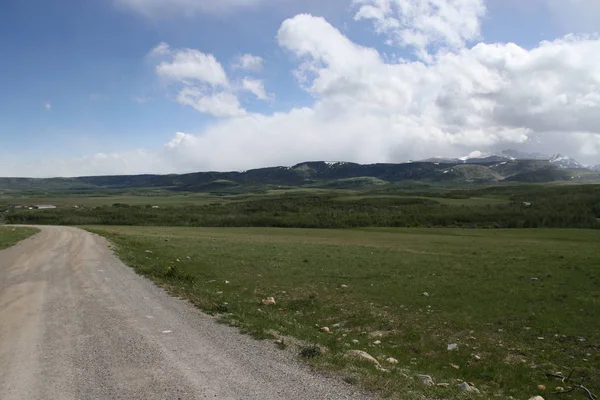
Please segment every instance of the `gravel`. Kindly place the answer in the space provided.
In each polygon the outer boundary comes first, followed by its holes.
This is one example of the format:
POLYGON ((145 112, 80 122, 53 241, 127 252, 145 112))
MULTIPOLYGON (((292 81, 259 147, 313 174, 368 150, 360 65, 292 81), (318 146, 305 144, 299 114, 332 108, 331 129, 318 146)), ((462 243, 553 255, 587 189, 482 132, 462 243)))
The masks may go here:
POLYGON ((279 350, 268 341, 257 341, 215 321, 186 302, 173 298, 115 258, 104 239, 79 229, 68 227, 39 227, 42 232, 10 249, 0 252, 0 397, 4 400, 31 399, 216 399, 366 399, 366 394, 340 380, 315 374, 288 352, 279 350))

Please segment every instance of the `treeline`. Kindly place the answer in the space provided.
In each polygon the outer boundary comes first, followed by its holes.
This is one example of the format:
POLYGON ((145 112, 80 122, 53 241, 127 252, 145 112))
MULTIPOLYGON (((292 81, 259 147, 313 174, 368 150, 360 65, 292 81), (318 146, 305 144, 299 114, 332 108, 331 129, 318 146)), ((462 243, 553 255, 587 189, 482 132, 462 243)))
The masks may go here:
MULTIPOLYGON (((350 201, 339 201, 334 194, 322 195, 286 195, 278 197, 267 197, 238 202, 197 206, 173 206, 156 209, 149 206, 131 206, 123 204, 92 208, 44 210, 15 210, 3 216, 7 223, 24 224, 81 225, 123 225, 225 227, 288 227, 311 228, 396 227, 469 227, 492 228, 600 228, 600 185, 587 186, 535 187, 512 188, 511 202, 507 204, 479 206, 464 205, 460 206, 441 205, 430 192, 430 199, 416 198, 369 198, 350 201)), ((467 191, 457 191, 437 194, 437 197, 464 198, 494 195, 507 195, 510 188, 502 187, 467 191)))

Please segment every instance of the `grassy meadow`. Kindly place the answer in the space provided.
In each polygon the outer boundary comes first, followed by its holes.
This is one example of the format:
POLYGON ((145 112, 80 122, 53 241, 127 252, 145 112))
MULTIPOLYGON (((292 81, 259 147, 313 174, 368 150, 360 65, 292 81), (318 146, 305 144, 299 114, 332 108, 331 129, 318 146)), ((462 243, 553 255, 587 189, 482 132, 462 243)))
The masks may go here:
POLYGON ((254 228, 201 228, 96 226, 87 228, 112 240, 119 256, 138 272, 204 310, 258 338, 280 339, 279 346, 304 354, 313 367, 338 373, 347 381, 372 389, 383 395, 400 399, 445 399, 458 397, 457 384, 463 381, 473 383, 481 392, 480 398, 524 399, 540 394, 546 398, 585 399, 583 391, 553 397, 547 393, 562 383, 549 380, 544 374, 558 371, 585 379, 585 385, 596 393, 600 392, 600 230, 522 229, 518 230, 365 228, 349 230, 254 228), (381 362, 381 370, 372 364, 344 357, 348 350, 364 350, 381 362), (436 383, 449 383, 448 387, 426 387, 414 375, 429 374, 436 383), (261 304, 267 297, 275 298, 276 305, 261 304), (458 349, 450 352, 447 345, 458 344, 458 349), (538 390, 540 383, 548 387, 547 391, 538 390), (385 361, 392 356, 398 364, 385 361))
POLYGON ((10 247, 22 240, 27 238, 38 232, 38 230, 31 228, 26 228, 6 226, 0 226, 0 250, 10 247))

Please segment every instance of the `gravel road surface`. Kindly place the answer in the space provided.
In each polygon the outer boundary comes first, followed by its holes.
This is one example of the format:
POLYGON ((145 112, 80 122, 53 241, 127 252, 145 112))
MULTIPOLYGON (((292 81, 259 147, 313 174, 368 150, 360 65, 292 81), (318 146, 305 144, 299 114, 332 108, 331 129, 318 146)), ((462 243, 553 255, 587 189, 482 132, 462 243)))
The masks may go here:
POLYGON ((340 381, 314 374, 287 352, 277 350, 272 343, 255 341, 203 314, 187 303, 169 296, 116 259, 104 239, 76 228, 66 227, 41 227, 41 232, 11 248, 0 252, 0 400, 71 399, 287 399, 364 399, 365 395, 340 381))

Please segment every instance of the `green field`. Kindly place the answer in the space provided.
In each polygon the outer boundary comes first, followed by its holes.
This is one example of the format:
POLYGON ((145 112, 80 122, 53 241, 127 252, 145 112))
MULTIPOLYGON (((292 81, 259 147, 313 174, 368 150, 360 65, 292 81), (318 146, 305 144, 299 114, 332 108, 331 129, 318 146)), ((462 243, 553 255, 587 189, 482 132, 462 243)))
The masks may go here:
MULTIPOLYGON (((116 244, 119 256, 136 270, 206 311, 258 338, 283 338, 282 347, 309 355, 320 353, 307 345, 318 344, 323 354, 308 360, 314 367, 337 371, 344 379, 398 399, 455 398, 458 379, 474 383, 484 398, 528 398, 539 393, 537 386, 544 383, 549 389, 562 384, 548 380, 544 374, 558 371, 578 377, 590 377, 584 384, 597 394, 600 389, 600 261, 600 230, 527 230, 392 229, 328 230, 253 228, 228 228, 92 227, 92 231, 103 234, 116 244), (363 350, 376 357, 387 371, 378 370, 371 364, 343 357, 349 349, 363 350), (430 374, 437 383, 449 383, 450 387, 426 387, 413 377, 417 374, 430 374), (261 305, 262 298, 274 297, 277 305, 261 305), (385 362, 388 356, 399 360, 396 366, 385 362), (458 344, 458 351, 447 351, 448 344, 458 344), (328 326, 330 334, 320 330, 328 326)), ((563 399, 584 399, 583 391, 559 396, 563 399)))
POLYGON ((19 228, 7 226, 0 226, 0 250, 10 247, 22 240, 38 232, 38 229, 28 228, 19 228))

